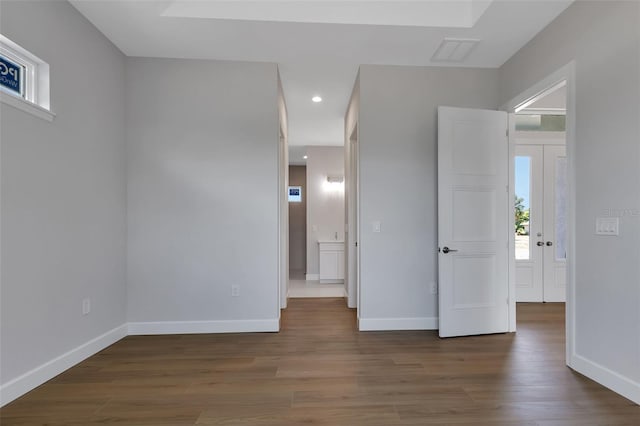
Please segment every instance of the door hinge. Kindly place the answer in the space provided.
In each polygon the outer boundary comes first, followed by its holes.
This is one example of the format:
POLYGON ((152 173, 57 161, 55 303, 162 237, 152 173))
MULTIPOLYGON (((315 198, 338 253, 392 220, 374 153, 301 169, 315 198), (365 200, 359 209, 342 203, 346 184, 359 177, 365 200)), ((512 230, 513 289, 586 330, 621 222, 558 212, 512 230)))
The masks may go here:
POLYGON ((508 136, 509 138, 509 129, 507 128, 505 133, 507 138, 508 136))
POLYGON ((508 296, 506 299, 506 303, 509 304, 510 303, 510 299, 508 296))

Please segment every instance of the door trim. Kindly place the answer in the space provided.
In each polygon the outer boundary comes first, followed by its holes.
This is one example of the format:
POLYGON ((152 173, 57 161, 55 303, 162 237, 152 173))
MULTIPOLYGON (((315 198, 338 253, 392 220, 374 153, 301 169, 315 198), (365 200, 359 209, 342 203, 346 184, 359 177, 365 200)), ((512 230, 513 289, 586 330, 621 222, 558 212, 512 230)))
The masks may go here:
POLYGON ((285 131, 280 125, 279 129, 278 164, 278 214, 279 218, 278 223, 278 250, 279 254, 278 271, 278 311, 280 316, 281 309, 287 308, 288 298, 289 264, 289 227, 288 204, 288 192, 287 190, 289 182, 288 175, 288 144, 285 131))
POLYGON ((537 145, 557 145, 566 146, 566 137, 565 132, 537 132, 534 138, 531 134, 534 132, 527 132, 519 131, 516 135, 516 140, 515 144, 518 146, 537 145))
MULTIPOLYGON (((567 64, 538 82, 503 105, 502 110, 513 113, 517 107, 538 96, 546 90, 562 81, 566 81, 567 94, 566 127, 566 143, 568 164, 567 173, 567 216, 568 220, 567 235, 567 294, 565 307, 566 311, 566 344, 565 361, 568 366, 574 368, 576 359, 575 346, 575 227, 576 220, 575 209, 576 202, 575 179, 575 155, 576 143, 575 139, 576 127, 576 105, 575 60, 567 64)), ((510 327, 514 332, 516 327, 515 306, 515 296, 510 299, 510 308, 515 314, 510 318, 510 327)), ((513 171, 514 157, 510 158, 510 197, 514 198, 513 171)), ((515 275, 510 273, 510 294, 515 294, 515 275)), ((510 250, 515 249, 515 237, 510 232, 510 250)), ((515 138, 514 131, 510 131, 510 139, 515 138)), ((512 264, 515 268, 515 257, 512 264)))
POLYGON ((352 128, 346 130, 347 137, 345 143, 345 178, 346 192, 347 196, 345 201, 347 232, 345 238, 345 259, 346 263, 345 274, 345 282, 347 297, 347 303, 349 308, 355 308, 359 311, 360 303, 360 262, 358 242, 360 232, 359 209, 359 122, 355 121, 352 128))

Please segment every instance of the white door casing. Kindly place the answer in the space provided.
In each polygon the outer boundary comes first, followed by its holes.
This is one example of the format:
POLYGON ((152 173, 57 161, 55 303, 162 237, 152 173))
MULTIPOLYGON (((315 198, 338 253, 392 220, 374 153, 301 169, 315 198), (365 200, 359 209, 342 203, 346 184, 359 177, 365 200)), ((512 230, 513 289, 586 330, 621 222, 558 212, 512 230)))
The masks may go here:
POLYGON ((508 113, 498 111, 438 107, 438 217, 439 251, 439 337, 447 337, 507 332, 509 327, 509 216, 512 204, 508 202, 509 150, 507 131, 508 127, 508 113))
POLYGON ((281 128, 279 142, 279 165, 278 194, 279 206, 278 210, 279 220, 279 235, 278 239, 279 261, 278 277, 279 281, 279 308, 283 309, 287 307, 288 293, 289 269, 289 232, 288 187, 289 181, 288 174, 288 143, 281 128))
POLYGON ((346 195, 347 225, 345 241, 346 277, 345 281, 348 307, 359 309, 360 292, 359 281, 359 273, 360 269, 358 240, 359 238, 359 226, 358 222, 359 214, 359 168, 358 157, 359 153, 358 148, 358 124, 356 123, 353 128, 347 141, 348 159, 345 170, 346 180, 346 195))

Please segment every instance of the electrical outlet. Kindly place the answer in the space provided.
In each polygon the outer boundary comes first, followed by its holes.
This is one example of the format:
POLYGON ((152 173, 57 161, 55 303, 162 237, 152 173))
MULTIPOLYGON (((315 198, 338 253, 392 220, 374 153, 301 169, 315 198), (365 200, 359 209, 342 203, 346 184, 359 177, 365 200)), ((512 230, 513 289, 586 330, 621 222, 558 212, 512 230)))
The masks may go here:
POLYGON ((431 288, 430 290, 431 294, 438 294, 438 286, 436 282, 431 282, 431 288))
POLYGON ((82 302, 82 315, 87 315, 90 313, 91 309, 91 303, 90 298, 84 298, 82 302))
POLYGON ((240 286, 238 285, 232 285, 231 288, 231 295, 234 297, 239 297, 240 295, 240 286))

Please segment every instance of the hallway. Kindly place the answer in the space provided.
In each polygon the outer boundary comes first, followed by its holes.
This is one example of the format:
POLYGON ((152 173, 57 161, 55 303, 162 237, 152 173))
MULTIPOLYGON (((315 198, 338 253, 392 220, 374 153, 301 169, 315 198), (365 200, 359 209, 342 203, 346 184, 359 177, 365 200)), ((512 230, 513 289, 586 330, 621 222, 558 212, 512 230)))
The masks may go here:
POLYGON ((321 283, 318 281, 306 280, 305 273, 300 270, 290 270, 289 275, 288 298, 344 298, 345 296, 344 284, 340 283, 321 283))

